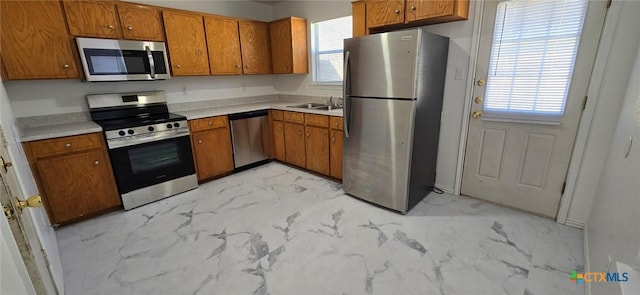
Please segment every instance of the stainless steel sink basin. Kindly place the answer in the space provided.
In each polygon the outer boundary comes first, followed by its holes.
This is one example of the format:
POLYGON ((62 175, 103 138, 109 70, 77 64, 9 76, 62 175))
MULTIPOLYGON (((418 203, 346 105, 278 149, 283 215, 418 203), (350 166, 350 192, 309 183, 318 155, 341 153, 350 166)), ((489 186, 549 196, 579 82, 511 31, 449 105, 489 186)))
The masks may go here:
POLYGON ((325 106, 315 107, 311 109, 320 110, 327 110, 327 111, 343 109, 342 108, 341 106, 337 106, 323 105, 325 106))
POLYGON ((321 103, 307 103, 305 104, 296 105, 288 106, 289 107, 294 108, 298 108, 313 109, 319 107, 324 107, 328 105, 321 103))

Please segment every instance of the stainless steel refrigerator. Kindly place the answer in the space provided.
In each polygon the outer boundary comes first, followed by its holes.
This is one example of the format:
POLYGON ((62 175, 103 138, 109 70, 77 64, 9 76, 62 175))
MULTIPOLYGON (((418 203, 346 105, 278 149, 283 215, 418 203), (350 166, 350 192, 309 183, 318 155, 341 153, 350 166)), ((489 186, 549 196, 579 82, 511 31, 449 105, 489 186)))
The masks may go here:
POLYGON ((400 212, 404 214, 424 198, 433 189, 436 173, 436 165, 449 39, 418 28, 414 29, 372 35, 344 40, 344 131, 343 188, 347 194, 400 212))

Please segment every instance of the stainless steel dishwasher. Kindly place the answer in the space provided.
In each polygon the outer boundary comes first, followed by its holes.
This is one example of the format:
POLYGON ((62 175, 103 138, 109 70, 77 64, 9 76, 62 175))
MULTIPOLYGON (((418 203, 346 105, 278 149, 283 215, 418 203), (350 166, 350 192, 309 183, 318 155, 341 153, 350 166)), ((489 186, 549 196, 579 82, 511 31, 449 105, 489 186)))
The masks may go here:
POLYGON ((268 162, 269 156, 269 147, 268 132, 269 128, 268 119, 268 110, 255 111, 242 113, 232 114, 228 116, 230 121, 234 158, 234 167, 238 170, 249 168, 268 162))

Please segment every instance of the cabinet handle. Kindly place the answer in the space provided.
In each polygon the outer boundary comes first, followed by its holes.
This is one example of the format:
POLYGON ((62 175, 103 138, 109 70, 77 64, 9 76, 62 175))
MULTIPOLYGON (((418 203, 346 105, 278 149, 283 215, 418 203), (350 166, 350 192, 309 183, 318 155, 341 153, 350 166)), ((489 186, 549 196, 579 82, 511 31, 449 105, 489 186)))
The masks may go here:
POLYGON ((175 66, 178 68, 181 68, 181 65, 179 64, 175 66))
POLYGON ((127 28, 128 30, 132 30, 134 28, 132 26, 128 26, 127 28))
POLYGON ((71 67, 70 66, 69 64, 65 64, 64 63, 63 68, 67 69, 71 67))
POLYGON ((202 140, 198 140, 198 143, 201 144, 202 144, 202 140))
POLYGON ((410 10, 415 11, 416 9, 416 7, 415 6, 411 6, 410 9, 410 10))
POLYGON ((97 159, 94 163, 95 165, 99 165, 100 163, 97 159))
POLYGON ((70 148, 71 147, 71 143, 67 143, 66 142, 65 147, 70 148))
POLYGON ((396 9, 395 12, 396 14, 400 14, 400 10, 398 9, 396 9))
POLYGON ((115 29, 114 28, 114 26, 112 25, 108 25, 108 28, 111 30, 115 29))

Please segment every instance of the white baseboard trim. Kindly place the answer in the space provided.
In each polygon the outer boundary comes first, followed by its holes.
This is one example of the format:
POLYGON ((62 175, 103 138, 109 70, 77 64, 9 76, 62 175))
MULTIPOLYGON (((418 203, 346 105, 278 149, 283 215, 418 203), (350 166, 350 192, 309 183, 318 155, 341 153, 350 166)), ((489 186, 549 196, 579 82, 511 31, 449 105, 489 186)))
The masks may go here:
POLYGON ((566 218, 565 225, 577 228, 584 229, 585 227, 585 223, 584 221, 568 218, 566 218))
MULTIPOLYGON (((583 224, 583 240, 584 244, 583 248, 584 256, 584 272, 590 272, 591 268, 590 267, 589 255, 588 236, 588 228, 587 224, 583 224)), ((591 285, 589 282, 585 282, 585 294, 588 295, 592 295, 591 289, 591 285)))

